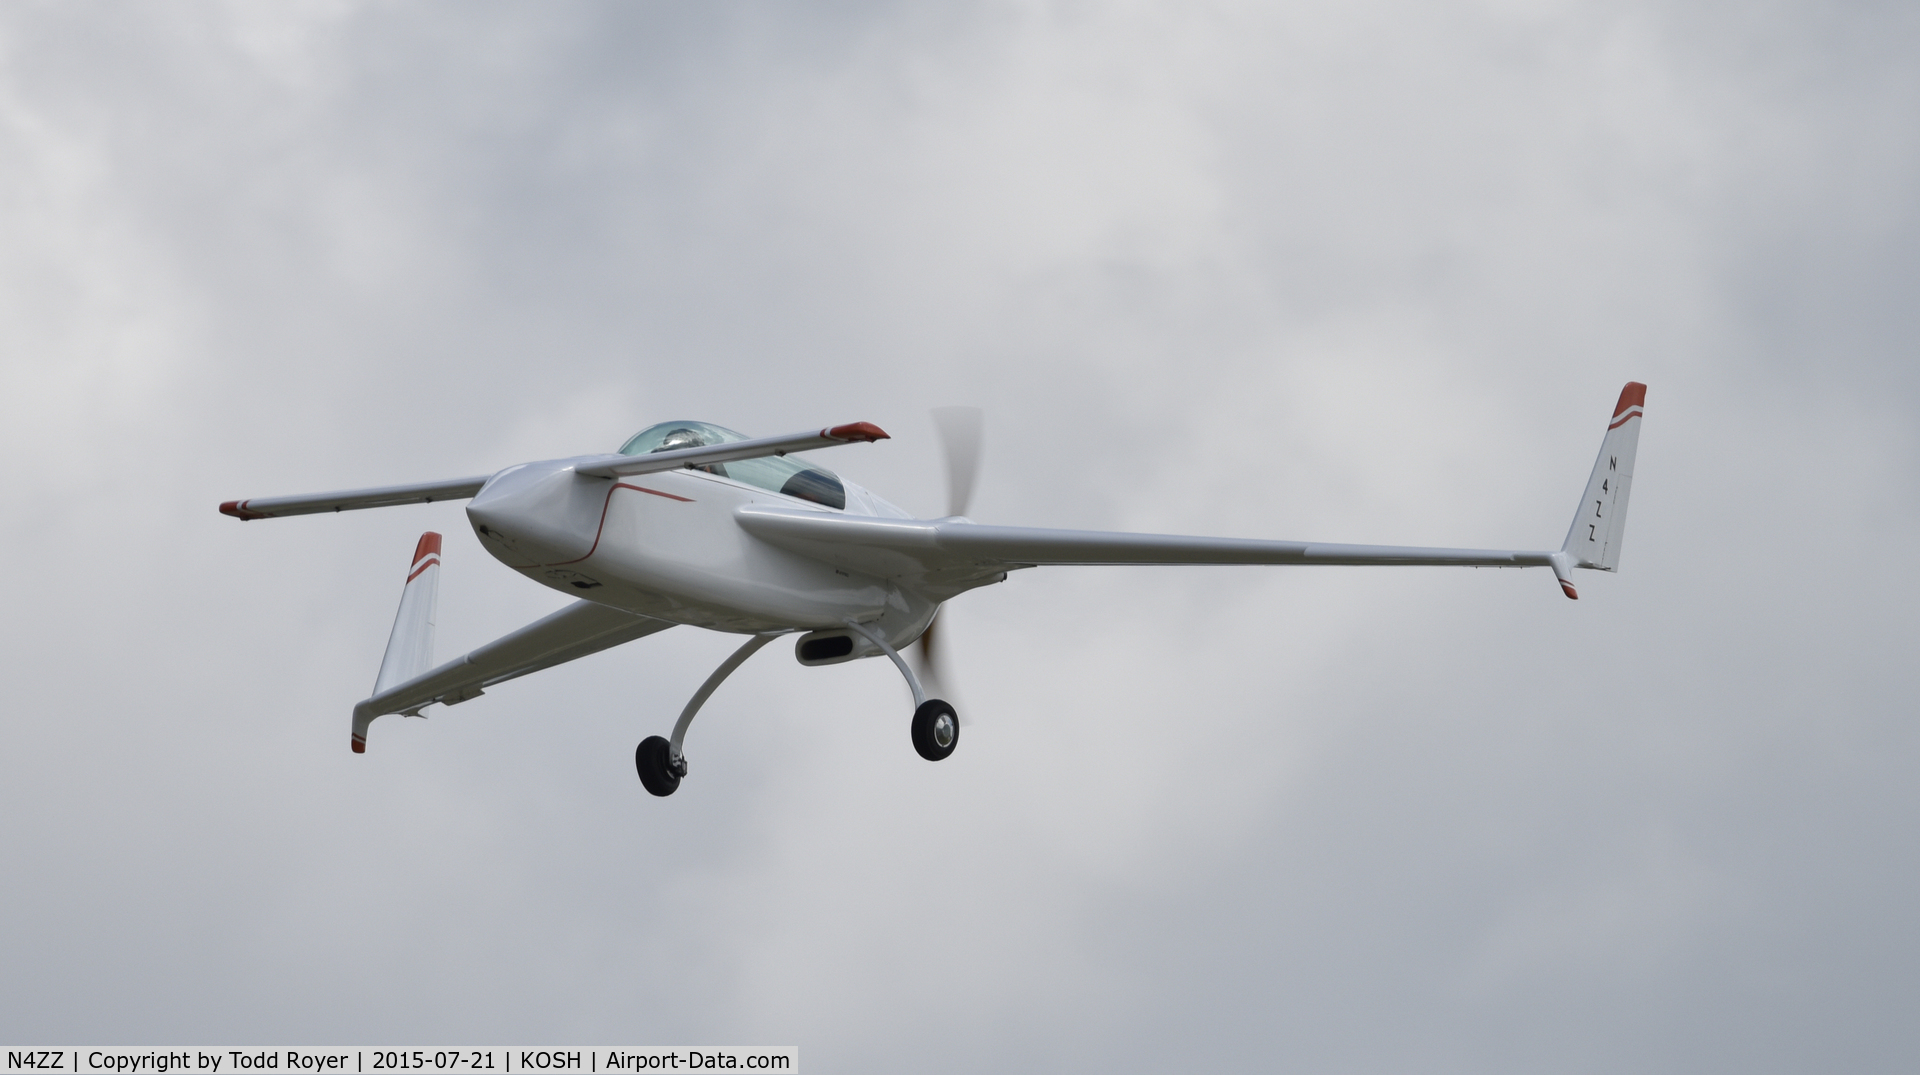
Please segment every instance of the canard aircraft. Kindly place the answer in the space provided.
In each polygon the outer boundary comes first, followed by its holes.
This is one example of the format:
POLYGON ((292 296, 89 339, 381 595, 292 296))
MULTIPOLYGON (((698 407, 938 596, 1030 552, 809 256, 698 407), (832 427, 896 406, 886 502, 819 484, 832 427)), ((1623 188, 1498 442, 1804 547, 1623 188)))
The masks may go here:
POLYGON ((1620 395, 1574 520, 1559 550, 1524 551, 1383 546, 1012 527, 976 523, 964 515, 977 470, 980 412, 961 408, 935 412, 947 452, 950 512, 943 518, 920 519, 794 452, 889 439, 884 430, 864 421, 757 440, 703 421, 661 422, 633 436, 617 452, 519 464, 488 476, 324 494, 228 501, 219 510, 242 521, 469 498, 467 517, 486 551, 526 577, 577 599, 551 615, 437 667, 432 656, 442 535, 428 531, 416 544, 394 625, 371 695, 352 709, 352 750, 364 753, 370 723, 379 716, 461 704, 497 684, 681 625, 747 636, 688 701, 668 737, 649 736, 638 745, 634 761, 643 786, 656 797, 672 794, 689 771, 683 745, 691 722, 722 681, 759 649, 783 635, 798 634, 794 655, 803 666, 821 666, 886 655, 913 693, 910 739, 921 756, 937 762, 954 752, 961 725, 953 705, 932 696, 901 651, 917 643, 925 672, 935 668, 934 623, 943 603, 969 590, 1003 581, 1011 571, 1045 565, 1435 565, 1550 568, 1566 597, 1578 599, 1571 569, 1617 570, 1646 386, 1631 381, 1620 395))

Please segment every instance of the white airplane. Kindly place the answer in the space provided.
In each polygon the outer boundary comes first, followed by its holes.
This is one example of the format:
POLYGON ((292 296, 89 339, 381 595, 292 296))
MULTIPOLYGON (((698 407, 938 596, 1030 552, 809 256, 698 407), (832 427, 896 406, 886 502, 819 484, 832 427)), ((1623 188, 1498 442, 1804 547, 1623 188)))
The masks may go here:
POLYGON ((822 666, 885 654, 905 678, 916 706, 909 726, 914 747, 927 760, 944 760, 956 747, 960 724, 953 706, 928 694, 900 650, 917 641, 932 669, 932 626, 943 603, 966 591, 1005 580, 1009 571, 1042 565, 1279 564, 1549 567, 1568 598, 1577 598, 1572 568, 1617 570, 1646 386, 1633 381, 1620 396, 1575 519, 1557 552, 1355 545, 977 525, 963 514, 977 468, 979 411, 937 411, 947 451, 951 512, 925 521, 791 453, 889 438, 879 427, 863 422, 757 440, 702 421, 662 422, 635 435, 616 453, 520 464, 489 476, 319 495, 228 501, 220 512, 244 520, 471 498, 466 516, 491 555, 534 581, 578 598, 570 606, 436 668, 431 661, 442 535, 426 532, 416 546, 393 630, 372 694, 353 709, 352 750, 364 753, 369 723, 382 714, 417 715, 430 704, 457 705, 500 683, 682 624, 749 636, 688 701, 668 738, 649 736, 636 749, 635 764, 645 789, 658 797, 672 794, 689 771, 683 743, 694 716, 724 679, 760 648, 782 635, 799 634, 794 654, 802 665, 822 666))

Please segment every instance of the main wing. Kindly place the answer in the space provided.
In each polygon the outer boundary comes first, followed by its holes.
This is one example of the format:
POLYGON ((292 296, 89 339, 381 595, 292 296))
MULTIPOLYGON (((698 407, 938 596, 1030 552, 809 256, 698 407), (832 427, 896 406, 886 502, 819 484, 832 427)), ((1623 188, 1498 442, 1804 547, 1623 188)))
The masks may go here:
POLYGON ((416 714, 425 706, 437 703, 452 705, 476 697, 487 687, 583 657, 675 626, 671 622, 629 613, 584 599, 423 674, 379 692, 354 706, 352 750, 363 754, 368 726, 378 716, 395 713, 416 714))
POLYGON ((1336 565, 1441 565, 1501 567, 1559 566, 1565 554, 1548 551, 1460 549, 1342 544, 979 525, 964 519, 902 520, 752 505, 736 509, 738 525, 762 540, 817 560, 886 577, 961 585, 987 579, 1010 569, 1043 565, 1155 565, 1188 564, 1245 565, 1315 564, 1336 565))
POLYGON ((1560 550, 1495 550, 1342 544, 977 525, 966 519, 904 520, 754 505, 737 508, 736 520, 745 531, 769 543, 836 566, 899 580, 940 600, 1000 577, 1006 570, 1041 565, 1159 565, 1170 564, 1550 567, 1568 598, 1578 598, 1570 575, 1573 567, 1616 569, 1646 390, 1643 383, 1629 381, 1620 394, 1572 529, 1560 550))

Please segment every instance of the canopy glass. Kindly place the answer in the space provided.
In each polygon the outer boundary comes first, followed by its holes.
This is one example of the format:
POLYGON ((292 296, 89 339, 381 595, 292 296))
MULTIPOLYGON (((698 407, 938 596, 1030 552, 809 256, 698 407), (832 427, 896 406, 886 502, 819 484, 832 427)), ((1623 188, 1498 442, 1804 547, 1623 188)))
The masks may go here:
MULTIPOLYGON (((786 456, 768 456, 760 458, 699 466, 695 469, 725 477, 756 487, 841 510, 845 509, 846 497, 843 483, 829 471, 786 456)), ((694 421, 672 421, 651 426, 632 437, 619 449, 619 454, 634 456, 666 451, 743 441, 751 439, 740 433, 709 423, 694 421)))

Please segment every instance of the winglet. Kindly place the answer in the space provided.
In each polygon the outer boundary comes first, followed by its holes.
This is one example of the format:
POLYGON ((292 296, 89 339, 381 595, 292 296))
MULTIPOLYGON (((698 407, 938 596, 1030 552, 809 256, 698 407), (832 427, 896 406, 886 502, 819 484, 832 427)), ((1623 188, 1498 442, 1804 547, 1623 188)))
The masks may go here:
POLYGON ((1610 571, 1617 569, 1631 484, 1647 385, 1637 382, 1626 383, 1619 397, 1588 484, 1560 553, 1571 557, 1573 566, 1610 571))
MULTIPOLYGON (((391 687, 416 677, 431 668, 442 538, 440 533, 428 531, 421 536, 416 545, 393 628, 373 692, 376 696, 391 687)), ((357 706, 354 715, 352 745, 355 753, 364 753, 368 726, 377 714, 363 715, 357 706)))

